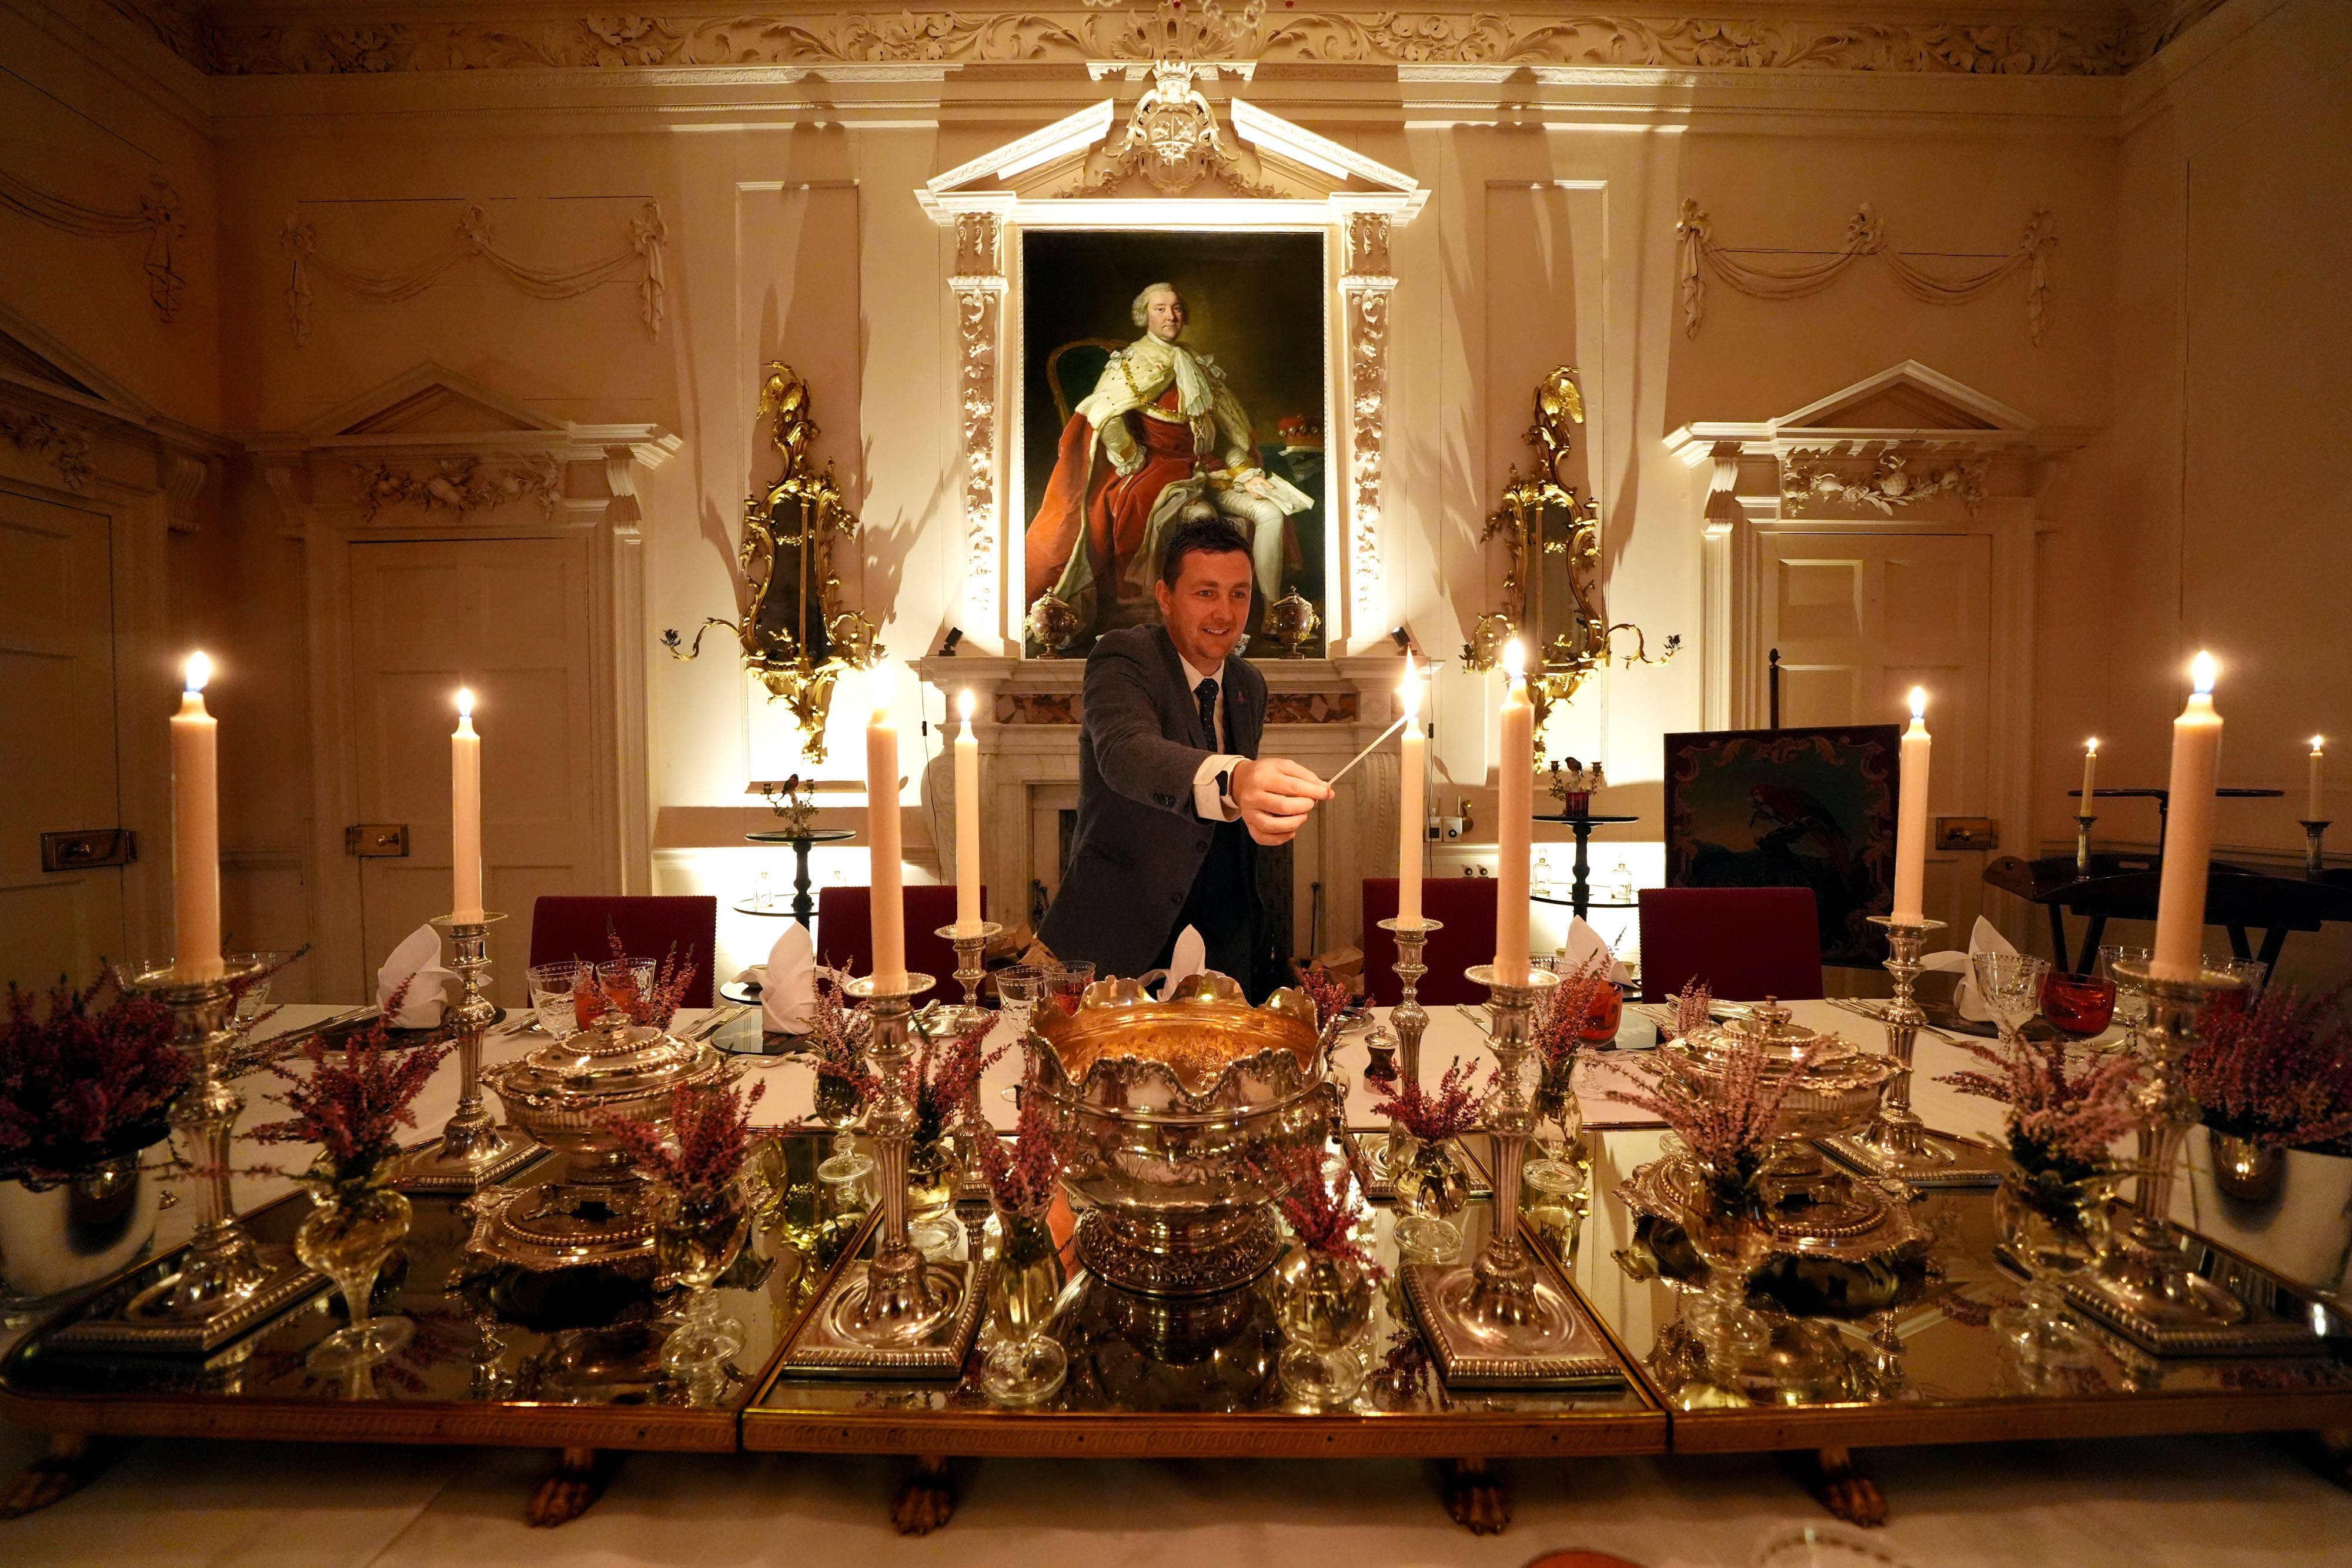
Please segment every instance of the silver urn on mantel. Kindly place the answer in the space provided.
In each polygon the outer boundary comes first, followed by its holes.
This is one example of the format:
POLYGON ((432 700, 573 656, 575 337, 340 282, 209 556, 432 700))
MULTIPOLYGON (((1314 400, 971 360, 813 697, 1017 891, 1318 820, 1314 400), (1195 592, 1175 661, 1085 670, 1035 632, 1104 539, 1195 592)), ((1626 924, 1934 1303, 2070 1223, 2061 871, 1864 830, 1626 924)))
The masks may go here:
POLYGON ((1272 1267, 1281 1249, 1271 1207, 1282 1188, 1268 1162, 1281 1149, 1320 1150, 1331 1129, 1334 1103, 1319 1059, 1314 1005, 1302 992, 1285 988, 1252 1009, 1237 981, 1210 971, 1181 982, 1165 999, 1154 999, 1137 980, 1114 978, 1089 986, 1075 1013, 1043 1004, 1033 1019, 1037 1073, 1028 1089, 1052 1104, 1069 1140, 1065 1183, 1089 1208, 1078 1228, 1078 1244, 1088 1269, 1110 1285, 1150 1296, 1205 1296, 1243 1285, 1272 1267))
POLYGON ((515 1061, 483 1071, 483 1082, 498 1095, 510 1122, 566 1161, 561 1174, 544 1184, 485 1190, 472 1200, 475 1226, 468 1250, 536 1271, 599 1265, 651 1270, 655 1231, 647 1188, 605 1127, 609 1118, 667 1123, 677 1088, 727 1082, 740 1072, 739 1065, 707 1043, 685 1041, 650 1025, 635 1025, 610 1013, 607 1022, 543 1044, 515 1061))

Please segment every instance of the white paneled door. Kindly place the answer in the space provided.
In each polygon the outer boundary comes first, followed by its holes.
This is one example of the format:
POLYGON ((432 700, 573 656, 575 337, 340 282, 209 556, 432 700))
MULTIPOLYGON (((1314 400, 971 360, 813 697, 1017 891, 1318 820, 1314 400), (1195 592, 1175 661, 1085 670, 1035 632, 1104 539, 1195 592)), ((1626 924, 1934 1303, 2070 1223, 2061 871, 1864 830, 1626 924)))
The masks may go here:
POLYGON ((362 860, 362 936, 371 969, 420 923, 451 909, 450 734, 455 726, 454 692, 462 685, 476 693, 475 724, 482 735, 485 903, 509 916, 494 930, 491 951, 498 999, 510 1008, 524 1000, 530 908, 539 895, 597 891, 615 815, 594 744, 589 535, 551 538, 354 542, 350 546, 356 784, 361 822, 407 827, 408 854, 362 860))
POLYGON ((1930 794, 1931 836, 1925 892, 1928 915, 1951 923, 1948 944, 1960 946, 1981 907, 1984 852, 1937 850, 1931 823, 1937 816, 1993 816, 1989 768, 1992 540, 1985 536, 1767 529, 1759 538, 1759 638, 1749 668, 1762 672, 1769 648, 1780 650, 1782 726, 1801 727, 1907 722, 1906 694, 1916 685, 1929 693, 1928 726, 1934 738, 1930 794))
MULTIPOLYGON (((12 762, 0 794, 0 980, 44 988, 64 976, 79 985, 94 977, 101 956, 131 963, 150 955, 126 955, 121 869, 43 871, 42 833, 110 830, 121 825, 114 684, 111 526, 107 517, 0 490, 0 735, 8 736, 12 762)), ((169 845, 155 841, 147 852, 166 853, 169 845)))

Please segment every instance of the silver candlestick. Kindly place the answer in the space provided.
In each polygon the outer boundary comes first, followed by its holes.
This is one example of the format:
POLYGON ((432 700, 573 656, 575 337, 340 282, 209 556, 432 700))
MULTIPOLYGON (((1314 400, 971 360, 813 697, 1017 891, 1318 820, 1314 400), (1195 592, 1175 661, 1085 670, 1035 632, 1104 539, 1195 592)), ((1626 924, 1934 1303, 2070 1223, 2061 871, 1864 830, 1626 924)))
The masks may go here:
POLYGON ((2077 814, 2074 819, 2077 829, 2075 861, 2078 875, 2088 875, 2091 864, 2091 831, 2097 816, 2089 814, 2077 814))
POLYGON ((2315 880, 2321 877, 2324 870, 2323 845, 2324 835, 2332 820, 2306 820, 2301 822, 2306 837, 2305 870, 2307 878, 2315 880))
POLYGON ((300 1263, 286 1247, 258 1247, 235 1214, 231 1186, 232 1139, 246 1098, 223 1075, 223 1059, 238 1036, 232 1020, 237 990, 263 970, 259 961, 231 962, 219 978, 191 979, 168 967, 140 976, 125 988, 167 1006, 174 1016, 174 1043, 190 1060, 194 1076, 169 1113, 169 1121, 200 1195, 198 1225, 174 1271, 99 1303, 86 1315, 51 1336, 52 1343, 78 1348, 162 1352, 209 1352, 321 1289, 328 1281, 300 1263))
POLYGON ((1938 1171, 1953 1161, 1951 1150, 1927 1139, 1924 1124, 1911 1106, 1912 1066, 1918 1029, 1927 1018, 1914 998, 1926 938, 1947 925, 1940 920, 1903 921, 1891 916, 1871 916, 1886 932, 1890 952, 1885 966, 1893 979, 1894 994, 1884 1013, 1888 1053, 1903 1070, 1885 1085, 1879 1111, 1859 1142, 1877 1174, 1899 1177, 1938 1171))
MULTIPOLYGON (((1401 980, 1401 999, 1391 1014, 1390 1024, 1398 1040, 1396 1082, 1389 1088, 1391 1098, 1408 1085, 1421 1087, 1420 1048, 1429 1017, 1418 1000, 1417 985, 1427 970, 1423 958, 1428 936, 1443 927, 1442 922, 1425 918, 1410 921, 1392 916, 1375 923, 1394 936, 1396 956, 1391 968, 1401 980)), ((1393 1175, 1388 1170, 1389 1140, 1384 1140, 1367 1153, 1367 1163, 1373 1183, 1392 1184, 1393 1175)))
POLYGON ((1537 1124, 1531 1093, 1529 1019, 1535 997, 1560 983, 1556 973, 1533 968, 1517 982, 1502 979, 1492 965, 1466 970, 1468 977, 1491 991, 1496 1071, 1484 1111, 1494 1157, 1492 1232, 1470 1265, 1410 1264, 1403 1269, 1405 1288, 1449 1385, 1528 1385, 1579 1383, 1613 1375, 1608 1354, 1571 1296, 1542 1270, 1521 1239, 1521 1177, 1525 1149, 1537 1124))
POLYGON ((953 1028, 960 1032, 985 1020, 988 1015, 978 1000, 979 987, 986 973, 982 958, 987 944, 1002 934, 1004 928, 1000 923, 982 921, 975 929, 966 934, 954 924, 939 928, 935 935, 950 942, 956 956, 958 965, 953 977, 963 988, 963 1002, 952 1011, 953 1028))
POLYGON ((854 1375, 887 1372, 901 1376, 958 1377, 976 1332, 985 1283, 981 1262, 927 1260, 908 1239, 908 1165, 918 1113, 906 1071, 913 1057, 911 999, 932 988, 933 977, 908 973, 900 987, 885 988, 872 977, 849 981, 843 989, 864 1005, 872 1023, 866 1051, 876 1084, 866 1109, 866 1129, 874 1153, 882 1213, 870 1258, 846 1268, 812 1318, 786 1364, 800 1372, 854 1375))
POLYGON ((461 1093, 457 1110, 445 1124, 438 1143, 404 1155, 394 1181, 404 1193, 473 1193, 522 1168, 541 1149, 534 1141, 496 1123, 485 1107, 480 1084, 482 1040, 499 1011, 488 995, 487 939, 491 925, 508 918, 504 914, 486 913, 470 922, 450 915, 435 917, 429 923, 449 938, 453 954, 451 967, 462 980, 463 995, 449 1015, 455 1026, 461 1093))

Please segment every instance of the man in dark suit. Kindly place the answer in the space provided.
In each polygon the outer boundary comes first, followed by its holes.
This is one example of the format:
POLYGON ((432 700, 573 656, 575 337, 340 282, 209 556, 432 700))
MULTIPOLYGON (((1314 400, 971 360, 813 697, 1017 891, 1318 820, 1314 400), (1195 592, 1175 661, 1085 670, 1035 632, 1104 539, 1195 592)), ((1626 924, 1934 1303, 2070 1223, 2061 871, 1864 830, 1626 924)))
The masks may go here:
POLYGON ((1138 975, 1168 963, 1177 936, 1189 925, 1204 938, 1208 967, 1247 982, 1263 917, 1256 889, 1255 846, 1287 843, 1330 789, 1312 771, 1289 759, 1256 758, 1267 710, 1264 676, 1234 653, 1252 605, 1253 570, 1249 542, 1226 521, 1186 523, 1168 538, 1155 591, 1162 623, 1112 631, 1097 640, 1086 668, 1077 831, 1064 883, 1038 934, 1056 956, 1096 963, 1098 977, 1138 975))

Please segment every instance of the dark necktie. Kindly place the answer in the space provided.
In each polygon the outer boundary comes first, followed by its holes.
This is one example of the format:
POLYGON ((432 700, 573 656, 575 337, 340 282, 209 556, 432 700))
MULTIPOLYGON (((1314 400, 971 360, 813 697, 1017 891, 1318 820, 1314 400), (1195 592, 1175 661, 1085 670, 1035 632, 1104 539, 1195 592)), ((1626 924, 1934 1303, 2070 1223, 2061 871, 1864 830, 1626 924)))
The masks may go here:
POLYGON ((1203 678, 1195 689, 1195 695, 1198 700, 1200 718, 1211 749, 1214 749, 1218 744, 1215 716, 1218 685, 1214 678, 1203 678))

